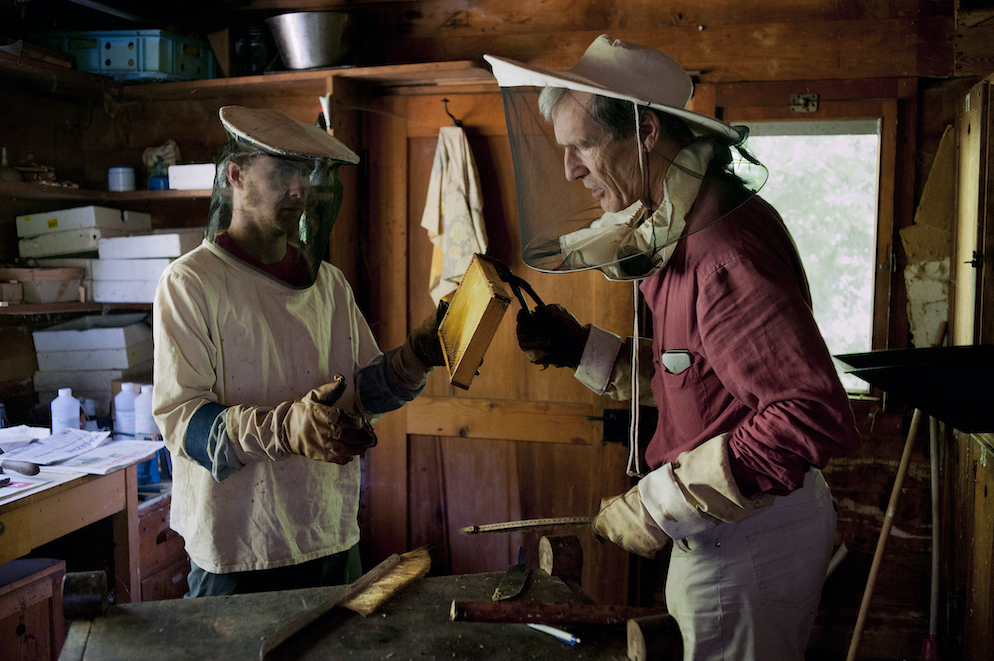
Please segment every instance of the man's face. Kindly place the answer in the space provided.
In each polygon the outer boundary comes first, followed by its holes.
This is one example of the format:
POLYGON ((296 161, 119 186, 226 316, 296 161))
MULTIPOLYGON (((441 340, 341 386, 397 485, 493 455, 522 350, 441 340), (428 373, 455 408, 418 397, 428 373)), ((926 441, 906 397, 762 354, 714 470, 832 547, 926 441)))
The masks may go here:
POLYGON ((570 181, 580 179, 598 201, 605 212, 615 212, 626 208, 639 199, 641 182, 637 152, 633 140, 617 141, 612 139, 611 135, 595 123, 587 110, 593 96, 587 93, 569 92, 557 105, 552 116, 556 141, 564 150, 564 166, 566 179, 570 181))
POLYGON ((294 238, 298 230, 298 223, 304 208, 309 171, 306 165, 299 161, 274 157, 261 154, 240 167, 241 195, 239 209, 259 226, 294 238))

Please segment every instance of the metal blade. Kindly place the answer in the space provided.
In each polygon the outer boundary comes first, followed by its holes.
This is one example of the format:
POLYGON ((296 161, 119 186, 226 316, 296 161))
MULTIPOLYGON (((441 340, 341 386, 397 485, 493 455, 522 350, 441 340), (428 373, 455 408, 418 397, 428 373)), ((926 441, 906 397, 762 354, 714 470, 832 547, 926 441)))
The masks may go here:
POLYGON ((495 590, 492 596, 493 601, 512 599, 521 593, 530 575, 530 570, 525 564, 519 564, 510 567, 502 578, 498 586, 495 590))

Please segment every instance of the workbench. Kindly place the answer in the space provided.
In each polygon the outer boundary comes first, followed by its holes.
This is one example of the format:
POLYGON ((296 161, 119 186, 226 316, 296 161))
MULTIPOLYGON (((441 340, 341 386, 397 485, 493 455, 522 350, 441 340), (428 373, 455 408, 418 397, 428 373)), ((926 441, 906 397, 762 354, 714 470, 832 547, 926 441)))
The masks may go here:
MULTIPOLYGON (((277 649, 279 659, 306 659, 402 660, 413 659, 560 660, 624 661, 627 657, 625 625, 556 625, 581 639, 575 647, 519 623, 450 621, 450 610, 453 600, 489 601, 503 574, 488 573, 416 579, 396 594, 379 611, 365 618, 351 611, 336 607, 277 649)), ((242 595, 112 605, 104 617, 73 622, 59 661, 173 661, 177 659, 258 659, 262 642, 279 627, 339 593, 344 587, 328 587, 242 595)), ((536 568, 519 600, 534 603, 588 604, 588 599, 580 591, 536 568)))
POLYGON ((103 475, 78 475, 66 481, 56 482, 50 487, 0 503, 0 564, 22 557, 36 548, 105 518, 111 517, 114 541, 114 571, 116 579, 115 599, 118 603, 141 600, 141 588, 139 578, 139 530, 137 465, 133 464, 125 468, 103 475))

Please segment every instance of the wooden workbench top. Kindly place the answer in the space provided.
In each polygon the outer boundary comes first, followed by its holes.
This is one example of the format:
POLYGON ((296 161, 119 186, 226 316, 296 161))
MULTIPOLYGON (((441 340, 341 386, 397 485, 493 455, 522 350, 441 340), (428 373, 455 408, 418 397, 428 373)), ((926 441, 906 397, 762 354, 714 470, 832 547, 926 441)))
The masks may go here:
MULTIPOLYGON (((392 598, 381 611, 365 618, 344 609, 335 609, 282 646, 280 659, 424 660, 437 659, 548 660, 623 660, 627 657, 624 625, 561 626, 579 637, 581 642, 573 647, 523 624, 452 622, 448 614, 453 600, 489 600, 502 577, 502 573, 420 578, 392 598)), ((343 589, 332 587, 243 595, 137 603, 112 607, 106 616, 90 622, 74 622, 59 661, 115 660, 170 661, 177 659, 258 659, 262 641, 279 627, 343 589)), ((584 603, 584 599, 559 580, 535 568, 520 600, 538 603, 584 603)))

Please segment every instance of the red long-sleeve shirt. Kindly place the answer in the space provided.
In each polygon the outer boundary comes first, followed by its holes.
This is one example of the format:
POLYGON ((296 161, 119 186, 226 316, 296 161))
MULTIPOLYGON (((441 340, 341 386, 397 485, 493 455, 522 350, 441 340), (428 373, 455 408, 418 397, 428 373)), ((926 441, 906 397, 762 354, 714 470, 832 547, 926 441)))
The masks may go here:
POLYGON ((724 432, 730 432, 730 462, 739 487, 748 496, 761 491, 783 496, 801 486, 809 464, 822 469, 833 455, 853 451, 860 442, 851 407, 811 311, 810 291, 796 248, 777 212, 758 196, 736 209, 734 199, 705 183, 688 217, 688 231, 663 269, 639 286, 652 313, 654 374, 651 387, 659 410, 658 424, 645 456, 652 469, 724 432), (662 351, 687 350, 694 356, 692 366, 678 374, 667 373, 660 362, 662 351))

